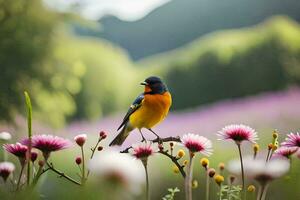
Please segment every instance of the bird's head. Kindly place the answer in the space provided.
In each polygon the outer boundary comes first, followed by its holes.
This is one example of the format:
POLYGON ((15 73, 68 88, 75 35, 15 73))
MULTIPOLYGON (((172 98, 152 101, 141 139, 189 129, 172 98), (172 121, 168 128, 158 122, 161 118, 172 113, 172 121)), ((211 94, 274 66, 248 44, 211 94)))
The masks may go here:
POLYGON ((141 85, 144 85, 145 87, 144 93, 149 94, 161 94, 167 91, 168 91, 168 89, 167 87, 159 77, 154 76, 150 76, 141 83, 141 85))

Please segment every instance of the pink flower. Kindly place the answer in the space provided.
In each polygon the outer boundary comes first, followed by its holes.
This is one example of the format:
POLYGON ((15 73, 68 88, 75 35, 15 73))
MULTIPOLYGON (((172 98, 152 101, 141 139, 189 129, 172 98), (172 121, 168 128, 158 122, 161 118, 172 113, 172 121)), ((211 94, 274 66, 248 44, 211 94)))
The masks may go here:
POLYGON ((133 149, 133 150, 132 154, 137 158, 139 159, 144 158, 146 158, 152 155, 154 151, 150 143, 138 143, 140 144, 136 144, 132 145, 133 149))
POLYGON ((284 156, 284 157, 288 158, 292 155, 297 152, 298 148, 296 147, 287 147, 283 146, 279 148, 274 152, 274 156, 284 156))
POLYGON ((235 142, 240 144, 243 141, 249 141, 255 144, 257 139, 258 141, 258 137, 256 132, 255 131, 255 130, 248 126, 242 125, 243 124, 238 125, 232 124, 234 125, 229 125, 224 127, 221 131, 219 131, 217 135, 222 138, 219 139, 221 140, 225 140, 230 139, 235 141, 235 142))
POLYGON ((7 152, 11 153, 20 158, 24 158, 25 160, 27 150, 28 150, 27 146, 24 145, 20 143, 15 143, 17 144, 4 144, 3 147, 7 152))
MULTIPOLYGON (((32 138, 32 147, 36 148, 43 152, 44 157, 47 159, 48 159, 49 155, 52 151, 56 151, 68 148, 73 144, 68 140, 57 136, 49 135, 34 135, 32 138)), ((24 144, 28 144, 28 139, 26 139, 21 142, 24 144)))
POLYGON ((80 146, 82 147, 86 141, 87 135, 85 134, 80 134, 74 137, 74 141, 80 146))
POLYGON ((0 175, 4 180, 5 181, 6 181, 8 177, 15 169, 15 167, 13 163, 9 162, 1 162, 0 165, 0 175))
POLYGON ((181 140, 183 145, 190 151, 194 153, 196 152, 200 152, 205 155, 208 156, 212 154, 212 145, 211 141, 204 137, 199 135, 189 133, 184 135, 183 136, 181 140))
POLYGON ((292 133, 288 134, 287 138, 285 139, 286 141, 282 143, 282 146, 291 147, 300 147, 300 134, 297 132, 296 134, 292 133))

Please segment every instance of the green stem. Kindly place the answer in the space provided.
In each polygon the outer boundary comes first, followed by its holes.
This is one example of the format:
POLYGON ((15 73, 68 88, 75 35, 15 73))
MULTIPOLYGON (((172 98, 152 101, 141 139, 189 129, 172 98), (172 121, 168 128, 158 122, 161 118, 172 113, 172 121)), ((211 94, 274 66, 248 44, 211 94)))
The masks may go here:
POLYGON ((32 185, 35 186, 37 184, 38 180, 42 174, 43 172, 43 166, 39 166, 39 168, 35 176, 34 177, 33 182, 32 180, 32 185))
POLYGON ((206 172, 206 200, 209 200, 209 194, 210 188, 209 190, 210 183, 210 179, 207 169, 206 172))
POLYGON ((147 157, 146 160, 142 160, 143 165, 145 170, 146 180, 146 200, 150 200, 149 184, 149 179, 147 165, 147 157))
POLYGON ((267 192, 268 186, 268 184, 265 184, 262 189, 261 198, 260 200, 265 200, 267 192))
POLYGON ((192 178, 193 172, 192 174, 193 157, 192 152, 190 152, 190 160, 187 170, 187 176, 185 178, 185 192, 186 200, 192 200, 192 178))
POLYGON ((238 148, 239 154, 241 166, 242 180, 242 199, 245 199, 245 193, 246 195, 245 190, 245 184, 244 171, 243 162, 241 149, 241 145, 239 143, 237 144, 238 148))
MULTIPOLYGON (((102 139, 101 137, 100 140, 99 138, 94 148, 91 148, 92 153, 90 157, 90 161, 92 159, 97 148, 97 147, 102 139)), ((87 178, 89 176, 90 172, 90 170, 88 170, 87 174, 87 178)))
POLYGON ((94 148, 91 149, 92 153, 90 157, 90 159, 92 159, 97 148, 97 147, 101 140, 101 138, 99 139, 98 140, 94 148))
POLYGON ((267 154, 266 161, 267 162, 268 162, 271 150, 272 149, 269 149, 267 154))
POLYGON ((82 161, 82 180, 81 182, 83 185, 86 179, 85 176, 85 160, 83 146, 81 146, 82 161))
POLYGON ((25 166, 25 164, 22 164, 21 169, 20 176, 19 174, 17 185, 17 189, 16 190, 18 191, 20 186, 21 178, 22 177, 25 166))
POLYGON ((29 140, 28 146, 27 157, 26 155, 27 161, 27 185, 31 184, 30 183, 31 175, 31 161, 30 163, 31 157, 31 150, 32 146, 31 142, 32 136, 32 107, 31 100, 29 95, 26 91, 24 92, 26 105, 28 114, 27 115, 28 136, 28 142, 29 140))
POLYGON ((222 184, 220 184, 219 196, 219 200, 222 200, 222 184))

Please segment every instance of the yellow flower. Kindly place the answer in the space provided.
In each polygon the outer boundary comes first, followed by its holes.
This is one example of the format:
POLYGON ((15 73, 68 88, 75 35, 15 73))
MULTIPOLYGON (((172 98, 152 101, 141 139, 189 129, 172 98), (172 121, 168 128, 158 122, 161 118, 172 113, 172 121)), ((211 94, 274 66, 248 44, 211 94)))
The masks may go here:
POLYGON ((194 189, 198 187, 198 181, 197 180, 193 180, 192 185, 193 190, 194 189))
POLYGON ((173 171, 176 175, 177 174, 180 172, 179 168, 175 165, 173 167, 173 171))
POLYGON ((181 149, 180 149, 177 154, 178 157, 181 158, 185 156, 185 151, 181 149))
POLYGON ((249 185, 247 189, 248 192, 255 192, 255 188, 256 189, 254 185, 249 185))
POLYGON ((205 168, 207 169, 209 165, 209 160, 206 158, 202 158, 200 161, 201 165, 205 168))
POLYGON ((223 181, 224 183, 224 177, 221 175, 215 175, 214 178, 215 182, 220 186, 222 183, 223 181))

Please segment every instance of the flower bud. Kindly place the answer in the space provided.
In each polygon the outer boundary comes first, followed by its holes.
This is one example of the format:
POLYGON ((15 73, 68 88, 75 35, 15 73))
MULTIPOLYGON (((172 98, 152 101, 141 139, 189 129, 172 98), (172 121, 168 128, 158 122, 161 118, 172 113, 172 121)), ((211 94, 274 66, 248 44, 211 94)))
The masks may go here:
POLYGON ((181 158, 185 156, 185 151, 181 149, 180 149, 177 154, 177 157, 181 158))
POLYGON ((100 131, 99 135, 101 139, 105 139, 107 136, 107 135, 104 131, 100 131))
POLYGON ((198 187, 198 181, 197 180, 193 180, 192 185, 193 190, 194 189, 198 187))
POLYGON ((186 166, 188 164, 188 160, 184 160, 183 162, 183 166, 186 166))
POLYGON ((272 151, 273 151, 277 150, 278 146, 278 141, 277 144, 272 145, 272 151))
POLYGON ((273 146, 272 142, 271 144, 270 142, 268 145, 268 150, 272 150, 273 146))
POLYGON ((232 176, 229 177, 230 183, 230 184, 234 184, 233 183, 235 180, 235 176, 230 175, 232 176))
POLYGON ((179 168, 175 165, 173 167, 173 171, 176 175, 177 174, 180 172, 179 168))
POLYGON ((76 157, 75 161, 77 165, 80 165, 82 161, 81 157, 77 156, 79 157, 76 157))
POLYGON ((277 130, 274 130, 272 134, 273 139, 277 139, 278 138, 278 134, 277 130))
POLYGON ((224 181, 224 177, 221 175, 215 175, 214 178, 215 181, 220 187, 221 185, 224 181))
POLYGON ((30 157, 32 162, 35 162, 36 158, 37 160, 38 154, 35 152, 31 152, 31 157, 30 157))
POLYGON ((254 185, 249 185, 247 189, 248 192, 255 192, 255 188, 256 189, 254 185))
POLYGON ((101 147, 100 145, 97 149, 98 151, 102 151, 103 149, 102 145, 101 147))
POLYGON ((190 156, 193 158, 195 155, 195 153, 194 152, 190 152, 190 156))
POLYGON ((79 135, 78 135, 74 137, 74 141, 81 147, 83 146, 86 140, 87 136, 86 134, 81 134, 79 135))
POLYGON ((206 158, 202 158, 200 161, 201 165, 206 169, 208 168, 209 164, 209 160, 206 158))
POLYGON ((212 179, 212 176, 213 178, 216 172, 215 169, 211 168, 207 170, 209 171, 207 172, 210 178, 211 177, 212 179))
POLYGON ((220 164, 219 162, 219 167, 220 171, 223 171, 225 169, 225 165, 222 161, 220 164))
POLYGON ((46 164, 45 163, 43 160, 39 160, 38 163, 39 166, 42 167, 46 164))
POLYGON ((256 154, 259 150, 259 145, 258 144, 254 144, 253 146, 253 150, 256 154))

